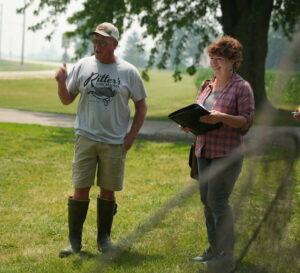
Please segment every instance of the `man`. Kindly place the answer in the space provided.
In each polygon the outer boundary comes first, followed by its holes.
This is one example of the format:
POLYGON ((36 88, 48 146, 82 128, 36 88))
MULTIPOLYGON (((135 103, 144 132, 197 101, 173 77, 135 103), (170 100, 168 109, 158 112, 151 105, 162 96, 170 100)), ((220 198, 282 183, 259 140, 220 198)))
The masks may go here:
POLYGON ((95 174, 97 174, 97 184, 100 188, 100 193, 97 199, 97 243, 99 251, 106 252, 113 249, 110 237, 113 219, 117 206, 115 196, 115 192, 123 189, 123 178, 126 153, 130 148, 135 140, 146 116, 147 108, 145 99, 146 93, 143 83, 136 68, 115 55, 115 50, 118 44, 119 36, 118 29, 110 23, 105 22, 97 26, 96 30, 90 33, 93 43, 94 55, 80 60, 68 76, 65 63, 56 73, 55 77, 58 87, 58 95, 62 103, 67 105, 73 102, 80 92, 75 123, 75 132, 76 138, 72 174, 74 193, 68 200, 69 247, 60 251, 59 256, 64 257, 81 251, 82 230, 89 206, 89 191, 94 182, 95 174), (135 108, 134 118, 130 129, 127 133, 130 116, 129 99, 133 100, 135 108))

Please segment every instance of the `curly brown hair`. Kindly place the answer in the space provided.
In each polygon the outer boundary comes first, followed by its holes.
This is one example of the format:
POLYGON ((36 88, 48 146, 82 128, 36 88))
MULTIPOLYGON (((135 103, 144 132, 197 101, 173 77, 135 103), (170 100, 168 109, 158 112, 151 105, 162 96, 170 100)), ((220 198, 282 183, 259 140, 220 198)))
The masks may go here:
POLYGON ((227 59, 232 60, 234 61, 233 68, 235 72, 239 67, 241 63, 242 59, 242 51, 243 47, 241 43, 237 40, 227 35, 222 37, 218 40, 209 45, 207 49, 209 56, 215 55, 216 56, 223 57, 227 59))

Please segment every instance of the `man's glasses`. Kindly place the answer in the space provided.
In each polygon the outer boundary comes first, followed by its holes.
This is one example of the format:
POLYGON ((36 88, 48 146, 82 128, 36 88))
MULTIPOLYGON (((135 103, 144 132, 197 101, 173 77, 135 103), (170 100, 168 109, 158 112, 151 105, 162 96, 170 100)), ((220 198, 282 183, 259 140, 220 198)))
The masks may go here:
POLYGON ((94 45, 107 46, 109 43, 109 41, 103 40, 99 40, 94 38, 92 39, 91 40, 94 45))

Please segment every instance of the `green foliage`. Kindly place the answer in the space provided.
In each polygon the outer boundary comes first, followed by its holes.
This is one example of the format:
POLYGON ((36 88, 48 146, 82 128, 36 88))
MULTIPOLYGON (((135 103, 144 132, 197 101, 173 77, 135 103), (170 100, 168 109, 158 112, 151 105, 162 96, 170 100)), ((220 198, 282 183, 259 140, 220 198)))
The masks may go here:
POLYGON ((196 66, 191 66, 187 68, 187 73, 191 75, 194 75, 197 71, 198 70, 194 67, 196 66))
POLYGON ((123 58, 135 66, 139 68, 145 67, 146 63, 146 55, 142 45, 141 44, 141 38, 138 33, 135 31, 127 38, 125 49, 123 54, 123 58))
POLYGON ((147 82, 151 79, 150 78, 148 72, 148 71, 143 70, 141 74, 143 79, 147 82))
MULTIPOLYGON (((181 1, 175 0, 130 0, 126 1, 122 0, 105 1, 97 0, 85 0, 83 3, 83 9, 73 14, 67 21, 78 26, 75 30, 67 33, 67 37, 80 37, 82 40, 82 47, 77 49, 77 53, 78 57, 82 56, 86 51, 88 47, 88 33, 100 23, 99 18, 103 21, 110 21, 117 25, 121 33, 130 26, 133 21, 134 16, 138 16, 139 22, 147 30, 143 33, 143 37, 150 36, 156 41, 155 48, 164 48, 159 66, 162 67, 171 56, 167 53, 172 47, 177 49, 174 61, 175 69, 183 61, 179 58, 188 46, 186 42, 187 38, 190 42, 195 38, 199 40, 191 42, 199 49, 195 53, 194 64, 197 64, 204 48, 213 36, 218 34, 217 28, 219 27, 218 22, 223 23, 218 14, 221 4, 225 5, 227 2, 207 0, 202 1, 188 0, 181 1), (186 35, 177 35, 181 31, 186 35)), ((285 35, 290 39, 295 30, 300 17, 300 5, 298 0, 275 0, 272 9, 273 9, 272 24, 276 31, 281 26, 285 35)), ((34 12, 35 16, 47 8, 48 16, 40 22, 29 28, 34 31, 41 29, 49 25, 57 25, 57 15, 65 13, 69 5, 74 2, 70 0, 57 1, 41 0, 31 0, 22 8, 17 11, 21 12, 35 1, 39 3, 38 7, 34 12)), ((250 11, 249 16, 255 19, 255 11, 250 11)), ((157 51, 152 51, 152 54, 156 55, 157 51)), ((52 32, 47 36, 51 37, 52 32)), ((227 16, 232 16, 232 14, 227 14, 227 16)), ((221 12, 225 12, 224 8, 221 12)))
POLYGON ((300 15, 300 2, 297 0, 276 0, 273 6, 272 26, 273 26, 275 30, 277 30, 281 27, 285 36, 290 39, 291 39, 293 34, 297 29, 299 23, 300 15))
MULTIPOLYGON (((219 6, 218 1, 206 0, 201 2, 192 0, 179 1, 169 0, 159 1, 155 0, 151 1, 143 1, 131 0, 127 1, 119 0, 108 1, 94 0, 86 0, 81 11, 76 12, 68 19, 69 23, 76 24, 77 28, 72 32, 67 33, 67 37, 80 37, 82 41, 82 46, 76 50, 77 57, 83 56, 86 52, 88 48, 88 33, 100 23, 99 18, 103 21, 109 21, 117 25, 121 34, 125 28, 126 30, 131 24, 136 14, 139 18, 140 24, 146 28, 143 36, 150 36, 155 40, 155 44, 154 48, 163 48, 162 57, 158 65, 159 69, 165 67, 165 63, 170 57, 168 52, 176 42, 176 55, 174 59, 174 64, 176 68, 182 61, 180 59, 180 53, 188 47, 186 40, 192 37, 198 38, 194 46, 198 48, 194 55, 193 65, 197 64, 204 48, 212 37, 218 33, 216 30, 218 24, 212 15, 219 6), (179 30, 183 30, 186 34, 180 38, 176 38, 176 34, 179 30), (198 21, 197 25, 194 21, 198 21)), ((64 13, 71 1, 70 0, 60 1, 53 1, 39 0, 39 8, 33 13, 38 14, 47 7, 49 11, 49 16, 30 28, 35 31, 49 25, 56 25, 56 15, 64 13)), ((157 50, 152 49, 148 64, 148 68, 153 65, 151 61, 158 54, 157 50)))

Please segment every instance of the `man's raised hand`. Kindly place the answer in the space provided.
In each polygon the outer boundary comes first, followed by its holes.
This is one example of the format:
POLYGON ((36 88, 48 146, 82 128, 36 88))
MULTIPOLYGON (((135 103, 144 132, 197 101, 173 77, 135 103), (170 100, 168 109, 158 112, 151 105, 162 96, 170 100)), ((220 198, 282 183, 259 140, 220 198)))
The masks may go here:
POLYGON ((67 72, 67 68, 66 63, 62 63, 64 64, 57 70, 55 74, 55 78, 57 82, 65 82, 67 78, 68 73, 67 72))

